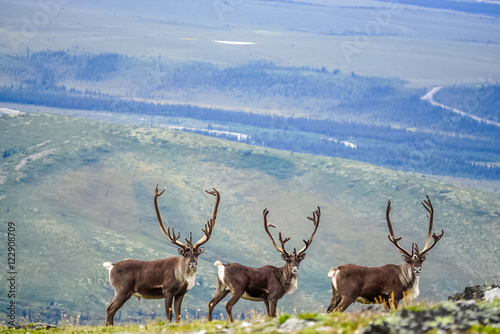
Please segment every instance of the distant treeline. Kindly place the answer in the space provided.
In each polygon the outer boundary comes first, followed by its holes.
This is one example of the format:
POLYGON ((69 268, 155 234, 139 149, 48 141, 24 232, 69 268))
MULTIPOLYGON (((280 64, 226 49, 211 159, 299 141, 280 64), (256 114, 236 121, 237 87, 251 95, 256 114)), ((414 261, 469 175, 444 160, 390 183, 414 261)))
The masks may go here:
MULTIPOLYGON (((74 311, 75 307, 71 309, 57 305, 56 306, 52 300, 49 305, 33 307, 29 306, 22 308, 18 315, 18 324, 25 323, 44 323, 52 325, 64 327, 84 325, 94 326, 99 325, 104 325, 106 312, 104 306, 100 314, 88 309, 81 311, 74 311)), ((143 323, 154 320, 165 318, 165 311, 156 312, 154 311, 149 312, 137 311, 129 311, 125 316, 120 309, 115 316, 115 324, 143 323)), ((192 320, 207 318, 208 314, 208 310, 201 310, 188 307, 183 310, 183 318, 192 320)), ((222 309, 217 308, 213 314, 214 320, 223 320, 222 313, 222 309)), ((243 319, 249 317, 249 314, 241 313, 238 318, 243 319)))
MULTIPOLYGON (((147 60, 124 56, 113 53, 95 54, 78 51, 77 55, 67 51, 53 51, 47 50, 13 57, 5 54, 0 62, 0 71, 12 77, 17 82, 10 87, 24 86, 29 89, 48 90, 54 91, 61 90, 80 95, 74 88, 67 88, 62 84, 74 80, 93 82, 113 79, 119 82, 133 81, 134 88, 127 97, 140 97, 154 99, 168 98, 171 92, 217 94, 222 97, 232 96, 245 101, 278 100, 282 108, 292 107, 311 111, 320 118, 332 118, 339 113, 348 114, 353 119, 363 119, 365 123, 378 123, 394 124, 404 127, 419 127, 439 131, 447 131, 459 134, 486 135, 481 131, 490 131, 475 122, 464 122, 451 114, 419 99, 426 91, 406 88, 403 80, 396 78, 384 78, 361 76, 351 73, 343 73, 338 70, 329 71, 324 68, 318 69, 307 67, 293 67, 279 66, 269 61, 259 61, 227 67, 222 67, 211 63, 197 62, 179 63, 161 59, 147 60), (123 74, 137 75, 137 71, 143 75, 142 80, 133 80, 123 74)), ((85 92, 91 95, 96 93, 87 89, 85 92)), ((487 103, 483 109, 492 109, 487 103)))
POLYGON ((351 103, 354 98, 363 97, 367 99, 377 96, 397 93, 397 90, 403 86, 404 81, 396 78, 384 78, 361 76, 352 73, 346 74, 337 70, 329 71, 325 68, 317 69, 309 67, 290 67, 280 66, 268 61, 255 61, 226 68, 222 68, 213 64, 205 62, 191 62, 171 69, 161 68, 163 70, 160 82, 160 87, 167 90, 172 89, 212 88, 224 92, 232 92, 236 91, 261 98, 265 96, 278 96, 295 99, 304 98, 323 98, 335 103, 351 103))
MULTIPOLYGON (((500 178, 500 169, 493 164, 500 161, 500 129, 442 109, 419 99, 427 91, 407 88, 404 81, 396 78, 369 77, 321 68, 279 66, 269 61, 260 61, 226 67, 200 62, 174 62, 158 58, 145 60, 112 53, 94 54, 78 50, 74 54, 69 51, 45 51, 30 53, 28 48, 25 54, 16 56, 0 55, 0 72, 13 79, 13 83, 0 87, 0 101, 72 109, 103 111, 149 115, 157 115, 202 120, 210 125, 229 124, 236 132, 245 127, 248 143, 280 149, 353 159, 395 169, 433 174, 478 178, 500 178), (185 105, 165 105, 132 100, 129 96, 118 97, 91 90, 79 91, 74 88, 67 89, 63 83, 76 81, 93 83, 105 80, 124 81, 138 72, 149 73, 146 82, 138 82, 138 92, 144 98, 159 99, 166 93, 179 92, 184 94, 202 92, 252 101, 280 99, 282 103, 313 111, 314 117, 294 117, 249 113, 185 105), (364 121, 336 121, 337 114, 349 115, 348 119, 364 121), (356 148, 344 145, 342 141, 353 142, 356 148)), ((474 91, 475 97, 480 98, 481 114, 497 117, 499 86, 486 86, 483 91, 474 91)), ((450 105, 463 101, 466 88, 456 88, 452 91, 444 89, 436 97, 445 96, 450 105)), ((234 140, 234 137, 217 133, 218 137, 234 140)))
POLYGON ((119 64, 130 58, 114 53, 92 54, 74 54, 64 51, 51 51, 49 50, 32 53, 27 49, 26 55, 13 57, 4 54, 5 60, 0 62, 0 68, 1 72, 21 78, 22 84, 42 86, 48 89, 56 86, 58 82, 67 78, 74 78, 78 80, 91 81, 98 81, 117 70, 119 64))
MULTIPOLYGON (((238 123, 275 131, 260 131, 246 140, 250 144, 262 145, 273 148, 345 158, 367 162, 396 169, 434 174, 500 179, 500 168, 485 166, 474 162, 487 161, 493 157, 498 158, 499 153, 498 140, 479 139, 471 140, 467 137, 412 131, 385 126, 377 126, 354 122, 339 122, 331 120, 323 120, 266 115, 205 108, 188 105, 177 106, 116 99, 108 96, 70 93, 61 88, 57 90, 48 90, 32 87, 15 88, 5 86, 0 88, 0 101, 7 102, 40 105, 68 109, 77 109, 166 116, 197 119, 213 122, 238 123), (356 149, 348 147, 338 141, 329 140, 330 137, 339 140, 349 140, 354 137, 360 143, 356 149), (322 135, 322 140, 301 137, 299 132, 307 132, 322 135)), ((464 126, 478 127, 473 121, 463 118, 464 126)), ((486 131, 495 131, 494 127, 482 124, 486 131)))

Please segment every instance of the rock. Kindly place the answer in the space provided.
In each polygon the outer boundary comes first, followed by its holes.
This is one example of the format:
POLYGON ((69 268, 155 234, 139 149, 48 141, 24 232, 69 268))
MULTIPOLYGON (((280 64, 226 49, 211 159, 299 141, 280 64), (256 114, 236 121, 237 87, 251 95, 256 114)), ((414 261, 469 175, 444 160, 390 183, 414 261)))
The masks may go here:
POLYGON ((19 326, 14 327, 17 329, 21 329, 36 330, 48 329, 55 328, 59 328, 55 325, 49 324, 35 323, 37 324, 31 324, 19 326))
POLYGON ((494 288, 485 292, 484 297, 485 300, 488 301, 492 301, 495 299, 500 299, 500 288, 496 287, 497 288, 494 288))
POLYGON ((447 297, 449 298, 447 299, 451 301, 468 300, 484 300, 485 298, 485 292, 490 290, 493 288, 499 288, 499 286, 498 285, 492 284, 491 286, 487 285, 482 285, 469 286, 465 288, 463 293, 456 293, 455 295, 447 297))
POLYGON ((278 332, 283 333, 296 332, 305 328, 315 325, 315 321, 296 319, 298 318, 289 318, 287 321, 282 324, 278 326, 278 332))
MULTIPOLYGON (((464 291, 464 299, 466 300, 470 300, 481 299, 481 287, 478 285, 471 287, 466 287, 464 291)), ((483 293, 483 297, 484 299, 484 295, 483 293)))
POLYGON ((333 333, 334 329, 333 327, 329 326, 322 326, 324 327, 319 327, 315 328, 315 331, 320 332, 324 332, 333 333))
POLYGON ((241 323, 240 326, 242 328, 252 327, 251 326, 251 324, 249 322, 245 321, 241 323))
POLYGON ((406 309, 398 311, 381 320, 376 320, 364 329, 364 333, 425 333, 436 328, 438 332, 450 332, 454 333, 470 331, 471 326, 478 325, 495 327, 500 327, 500 311, 498 306, 489 307, 486 305, 478 305, 473 299, 468 301, 452 302, 447 302, 435 309, 428 309, 421 311, 415 311, 406 309))

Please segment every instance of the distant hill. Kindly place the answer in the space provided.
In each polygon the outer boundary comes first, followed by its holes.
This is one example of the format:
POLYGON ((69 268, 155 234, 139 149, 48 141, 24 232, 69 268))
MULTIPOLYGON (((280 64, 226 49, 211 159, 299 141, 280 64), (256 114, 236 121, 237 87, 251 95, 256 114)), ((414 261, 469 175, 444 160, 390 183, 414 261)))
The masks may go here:
POLYGON ((475 1, 437 0, 421 0, 417 1, 413 0, 398 0, 398 4, 402 4, 427 8, 440 9, 450 10, 451 11, 462 12, 470 14, 483 15, 495 17, 500 17, 500 2, 494 0, 492 1, 485 1, 481 0, 475 1))
MULTIPOLYGON (((403 80, 395 78, 370 77, 323 68, 280 66, 268 60, 227 67, 205 62, 174 62, 160 58, 149 61, 114 53, 94 53, 45 50, 15 57, 0 53, 0 71, 8 84, 0 85, 0 102, 49 107, 51 112, 64 113, 113 122, 171 127, 187 131, 241 141, 250 144, 291 151, 351 159, 398 170, 476 179, 499 180, 500 142, 500 128, 433 105, 421 98, 429 91, 408 87, 403 80), (143 81, 145 73, 151 73, 151 80, 143 81)), ((484 88, 487 94, 472 86, 464 86, 468 93, 467 101, 460 92, 448 92, 446 104, 461 105, 465 102, 481 106, 481 112, 472 109, 471 115, 490 117, 498 103, 494 100, 496 86, 491 83, 484 88)))
MULTIPOLYGON (((83 312, 102 317, 113 293, 103 262, 134 258, 148 260, 177 255, 176 250, 159 231, 153 208, 153 191, 156 185, 168 188, 160 200, 163 218, 185 237, 192 230, 194 239, 201 237, 203 224, 210 216, 214 200, 202 190, 217 186, 221 194, 219 217, 213 235, 200 259, 196 286, 187 294, 183 306, 187 309, 204 312, 215 290, 216 272, 214 261, 237 262, 252 266, 269 264, 281 266, 283 262, 270 243, 262 227, 262 209, 269 208, 269 218, 290 240, 289 247, 301 247, 304 239, 310 235, 312 224, 306 218, 317 206, 321 207, 322 215, 318 233, 301 267, 297 292, 280 300, 279 309, 289 312, 322 311, 328 304, 331 294, 328 269, 348 262, 370 266, 402 262, 399 252, 388 242, 385 210, 388 198, 392 200, 392 219, 396 235, 403 237, 401 244, 408 248, 413 241, 423 246, 427 231, 427 219, 420 203, 428 193, 435 208, 435 231, 445 230, 445 236, 432 251, 423 269, 420 300, 433 301, 441 300, 471 283, 499 282, 500 196, 454 185, 418 174, 398 172, 360 162, 273 150, 191 134, 147 127, 116 125, 57 115, 19 113, 0 116, 0 207, 3 234, 7 231, 6 222, 13 221, 16 227, 17 302, 21 313, 42 306, 69 312, 83 312)), ((164 318, 163 302, 130 300, 122 309, 122 319, 154 311, 164 318)), ((263 303, 240 301, 235 307, 235 314, 253 309, 263 313, 263 303)), ((4 312, 9 301, 4 293, 0 298, 0 310, 4 312)), ((1 270, 0 279, 5 282, 7 271, 1 270)))

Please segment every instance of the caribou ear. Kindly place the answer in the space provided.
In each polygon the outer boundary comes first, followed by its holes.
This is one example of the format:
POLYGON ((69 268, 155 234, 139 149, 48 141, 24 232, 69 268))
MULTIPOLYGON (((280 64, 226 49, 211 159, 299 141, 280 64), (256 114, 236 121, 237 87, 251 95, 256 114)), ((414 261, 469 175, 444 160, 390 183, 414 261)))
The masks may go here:
POLYGON ((197 250, 198 255, 202 254, 204 251, 204 247, 199 247, 197 250))
POLYGON ((403 254, 402 257, 405 262, 410 263, 412 259, 412 257, 408 256, 403 254))
POLYGON ((178 248, 177 250, 180 255, 183 256, 185 253, 184 249, 182 248, 178 248))
POLYGON ((426 260, 428 255, 429 254, 423 254, 425 255, 421 255, 420 258, 422 262, 426 260))
POLYGON ((287 261, 288 260, 288 256, 286 254, 282 253, 281 256, 284 261, 287 261))
POLYGON ((306 253, 302 253, 304 254, 299 255, 299 259, 302 260, 304 260, 306 256, 306 253))

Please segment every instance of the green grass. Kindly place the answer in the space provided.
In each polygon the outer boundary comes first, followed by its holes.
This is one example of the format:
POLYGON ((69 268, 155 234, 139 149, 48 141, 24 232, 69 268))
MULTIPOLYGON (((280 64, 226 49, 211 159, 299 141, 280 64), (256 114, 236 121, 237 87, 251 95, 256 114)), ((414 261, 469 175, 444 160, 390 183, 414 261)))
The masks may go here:
MULTIPOLYGON (((191 333, 195 332, 212 333, 228 332, 235 333, 262 332, 272 333, 292 331, 305 334, 312 333, 330 332, 347 334, 358 333, 369 326, 377 326, 384 323, 392 327, 392 331, 397 332, 406 326, 417 326, 410 329, 414 331, 422 331, 421 324, 409 325, 406 319, 408 312, 412 313, 444 307, 450 308, 450 302, 447 307, 443 304, 424 305, 420 302, 418 311, 413 308, 403 307, 396 311, 387 312, 373 311, 346 313, 303 313, 296 316, 290 316, 287 312, 275 319, 266 318, 261 314, 255 315, 250 319, 233 323, 225 321, 216 321, 209 323, 205 320, 183 321, 178 324, 169 324, 159 319, 140 325, 134 325, 107 327, 103 326, 81 326, 77 324, 62 324, 57 328, 44 329, 42 324, 28 324, 17 330, 0 326, 0 332, 5 333, 23 333, 27 332, 44 333, 156 333, 164 332, 175 333, 191 333), (401 318, 402 313, 406 314, 405 318, 401 318), (294 322, 300 324, 290 325, 294 322)), ((461 323, 454 321, 452 316, 446 317, 437 316, 425 318, 425 326, 432 328, 431 333, 438 332, 438 327, 452 329, 469 329, 470 333, 499 333, 498 320, 494 318, 500 307, 500 301, 492 302, 483 302, 477 302, 482 312, 487 311, 482 315, 468 313, 461 323), (473 319, 482 316, 484 319, 483 324, 479 324, 473 319)))
MULTIPOLYGON (((201 238, 201 226, 211 214, 213 199, 202 191, 217 185, 222 195, 218 221, 213 235, 200 259, 196 285, 184 298, 183 319, 187 314, 184 309, 205 311, 215 290, 216 274, 215 261, 236 262, 255 267, 267 264, 280 266, 284 263, 270 244, 262 228, 262 209, 269 208, 269 218, 290 240, 290 247, 301 247, 313 228, 307 218, 319 204, 322 210, 320 228, 302 264, 296 292, 281 299, 278 304, 281 313, 297 314, 324 311, 331 298, 331 285, 327 274, 330 268, 347 263, 375 266, 391 263, 402 263, 399 253, 386 239, 385 207, 388 199, 392 199, 392 222, 404 248, 416 241, 420 245, 425 241, 427 219, 420 203, 428 193, 435 207, 435 231, 445 230, 445 235, 430 255, 423 268, 420 300, 432 302, 444 299, 470 283, 498 282, 499 260, 491 250, 497 248, 500 196, 454 185, 418 174, 397 172, 360 162, 270 150, 196 135, 153 128, 115 125, 61 116, 38 114, 20 114, 0 117, 0 151, 10 150, 11 155, 0 159, 0 211, 4 220, 15 222, 17 236, 16 254, 18 270, 18 312, 28 311, 49 313, 58 309, 69 317, 86 314, 102 324, 106 306, 114 295, 102 262, 133 258, 149 260, 174 256, 178 253, 159 232, 152 201, 154 186, 168 189, 159 201, 163 218, 185 237, 191 230, 194 238, 201 238), (48 150, 53 150, 36 160, 28 159, 25 165, 16 170, 22 160, 48 150)), ((163 320, 166 315, 161 301, 139 301, 132 299, 122 309, 122 319, 139 319, 137 312, 157 314, 163 320)), ((235 314, 264 311, 264 304, 241 300, 234 308, 235 314)), ((8 301, 4 294, 0 299, 2 310, 8 301)), ((4 281, 6 273, 0 270, 0 279, 4 281)))
MULTIPOLYGON (((284 314, 277 319, 267 319, 261 315, 256 319, 252 319, 248 321, 237 321, 233 324, 226 321, 216 321, 209 323, 200 320, 188 322, 182 322, 179 324, 167 324, 160 320, 152 321, 144 325, 134 325, 109 327, 103 326, 82 326, 76 325, 62 326, 58 328, 44 329, 37 329, 34 333, 121 333, 125 332, 130 333, 157 333, 164 332, 179 333, 204 331, 207 333, 215 333, 219 332, 223 329, 229 330, 234 333, 248 333, 250 326, 250 331, 255 332, 276 332, 277 328, 291 318, 288 314, 284 314)), ((312 314, 308 314, 306 318, 310 321, 314 321, 314 326, 308 327, 301 331, 303 333, 317 333, 317 328, 326 327, 330 330, 341 331, 348 334, 365 327, 375 319, 381 316, 377 314, 362 314, 336 313, 331 315, 312 314)), ((30 331, 30 324, 25 327, 17 330, 0 327, 0 331, 8 333, 24 333, 30 331)), ((298 315, 297 320, 305 317, 298 315)), ((32 328, 36 324, 31 324, 32 328)))

